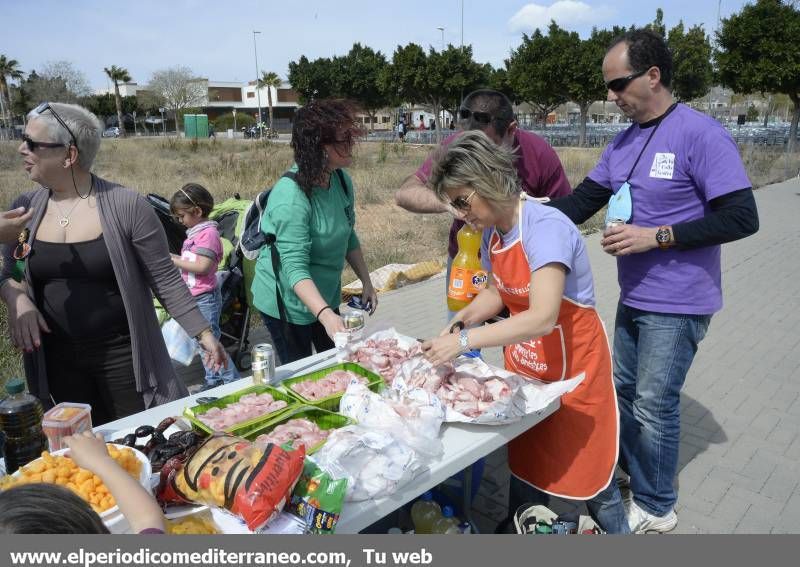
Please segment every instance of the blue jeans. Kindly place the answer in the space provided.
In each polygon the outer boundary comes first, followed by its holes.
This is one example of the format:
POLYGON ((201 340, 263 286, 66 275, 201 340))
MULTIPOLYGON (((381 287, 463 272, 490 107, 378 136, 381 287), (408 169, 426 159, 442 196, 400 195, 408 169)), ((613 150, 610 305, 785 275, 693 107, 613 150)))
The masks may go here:
MULTIPOLYGON (((615 479, 612 479, 608 486, 593 498, 585 501, 589 513, 593 520, 606 532, 612 534, 630 534, 630 529, 625 514, 621 495, 615 479)), ((509 516, 513 516, 519 507, 525 504, 531 504, 549 506, 550 495, 537 489, 531 485, 523 481, 512 474, 510 479, 509 502, 509 516)))
POLYGON ((680 392, 700 342, 705 335, 712 315, 664 314, 639 310, 619 303, 616 318, 613 352, 614 356, 614 378, 620 413, 620 465, 630 476, 630 488, 638 505, 649 513, 662 517, 671 511, 678 499, 672 482, 677 471, 680 430, 680 392))
MULTIPOLYGON (((213 291, 201 294, 195 297, 198 307, 202 313, 209 322, 214 335, 218 340, 221 335, 219 324, 222 305, 221 293, 218 287, 213 291)), ((228 361, 228 367, 216 372, 204 365, 205 371, 205 381, 207 385, 214 386, 240 379, 239 373, 229 354, 226 353, 228 361)))

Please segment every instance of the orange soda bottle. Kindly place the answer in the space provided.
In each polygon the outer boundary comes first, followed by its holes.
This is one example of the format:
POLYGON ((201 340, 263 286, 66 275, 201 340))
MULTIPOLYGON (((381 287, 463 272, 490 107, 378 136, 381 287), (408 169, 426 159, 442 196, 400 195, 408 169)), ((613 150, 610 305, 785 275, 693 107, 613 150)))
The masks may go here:
POLYGON ((464 224, 457 234, 458 252, 452 263, 447 293, 447 302, 449 311, 459 311, 468 305, 487 284, 487 272, 482 268, 479 256, 482 236, 482 231, 473 228, 468 224, 464 224))

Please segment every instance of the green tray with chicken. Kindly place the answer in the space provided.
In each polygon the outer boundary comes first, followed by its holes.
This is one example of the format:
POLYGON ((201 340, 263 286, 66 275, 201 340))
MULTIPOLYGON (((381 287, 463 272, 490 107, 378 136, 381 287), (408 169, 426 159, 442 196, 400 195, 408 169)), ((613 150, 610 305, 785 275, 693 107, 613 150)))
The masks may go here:
MULTIPOLYGON (((277 388, 267 385, 254 385, 242 390, 221 397, 216 400, 184 409, 184 415, 191 423, 195 429, 210 434, 216 431, 222 431, 239 436, 243 436, 251 430, 271 421, 299 405, 296 398, 277 388), (259 395, 270 394, 275 402, 285 402, 285 406, 252 417, 226 427, 216 428, 211 424, 199 418, 211 411, 215 414, 220 415, 214 408, 224 411, 227 407, 240 401, 251 394, 259 395)), ((262 409, 269 410, 268 405, 264 404, 262 409)), ((261 404, 249 404, 258 407, 261 404)), ((212 421, 217 421, 215 417, 212 421)))
POLYGON ((366 379, 368 388, 375 392, 380 392, 385 386, 385 382, 381 376, 355 363, 349 362, 344 362, 303 375, 284 380, 281 385, 289 395, 293 396, 303 404, 310 405, 334 412, 338 411, 340 401, 344 393, 344 390, 322 398, 313 399, 294 389, 300 383, 307 381, 317 382, 336 371, 349 371, 366 379))
MULTIPOLYGON (((297 406, 272 420, 253 429, 244 436, 248 440, 254 442, 262 435, 272 433, 280 426, 285 425, 294 420, 304 419, 317 426, 320 430, 327 432, 356 423, 351 418, 318 407, 307 405, 297 406)), ((317 451, 323 446, 327 439, 327 434, 326 438, 313 443, 311 447, 306 446, 306 454, 311 454, 317 451)), ((279 444, 283 447, 289 449, 295 449, 294 442, 300 437, 284 432, 290 439, 279 444)))

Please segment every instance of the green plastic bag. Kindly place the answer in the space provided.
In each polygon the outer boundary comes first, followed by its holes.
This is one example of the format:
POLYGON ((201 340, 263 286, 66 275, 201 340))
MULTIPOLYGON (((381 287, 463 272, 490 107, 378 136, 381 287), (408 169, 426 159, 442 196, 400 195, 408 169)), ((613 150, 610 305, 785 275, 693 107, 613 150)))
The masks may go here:
POLYGON ((292 494, 290 506, 290 511, 305 521, 308 533, 317 534, 333 534, 344 503, 347 487, 347 478, 335 478, 331 473, 320 468, 312 459, 307 457, 305 461, 304 468, 292 494))

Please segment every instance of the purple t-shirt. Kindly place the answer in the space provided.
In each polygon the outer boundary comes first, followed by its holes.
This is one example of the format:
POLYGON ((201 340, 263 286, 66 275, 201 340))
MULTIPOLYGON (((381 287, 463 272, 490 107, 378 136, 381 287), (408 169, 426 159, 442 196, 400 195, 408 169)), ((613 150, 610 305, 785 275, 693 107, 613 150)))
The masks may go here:
MULTIPOLYGON (((562 212, 534 201, 523 201, 520 221, 507 233, 501 236, 501 246, 504 248, 516 242, 522 234, 522 245, 532 272, 550 263, 560 263, 567 268, 564 296, 583 305, 595 305, 593 282, 589 258, 582 236, 574 224, 562 212)), ((492 271, 488 248, 494 227, 483 230, 481 250, 481 264, 488 273, 492 271)))
MULTIPOLYGON (((515 133, 515 143, 517 158, 515 162, 515 166, 522 185, 522 190, 533 197, 549 197, 553 199, 571 194, 571 188, 559 158, 553 149, 544 139, 528 131, 517 129, 515 133)), ((464 221, 454 220, 450 230, 448 252, 450 259, 456 256, 458 249, 456 236, 459 229, 464 225, 464 221)), ((432 168, 432 156, 429 156, 416 172, 417 177, 424 185, 428 181, 432 168)), ((441 144, 443 148, 447 146, 461 133, 457 132, 444 139, 441 144)))
MULTIPOLYGON (((647 146, 630 180, 633 211, 630 223, 645 227, 655 227, 686 222, 701 218, 710 212, 709 201, 726 194, 751 187, 737 147, 731 136, 717 121, 682 104, 678 104, 663 120, 647 146)), ((659 249, 617 258, 621 300, 626 306, 661 313, 694 314, 712 314, 722 308, 720 249, 718 245, 689 250, 659 249)), ((616 192, 624 182, 654 126, 643 128, 635 124, 614 138, 604 151, 598 164, 588 175, 592 180, 616 192)))

